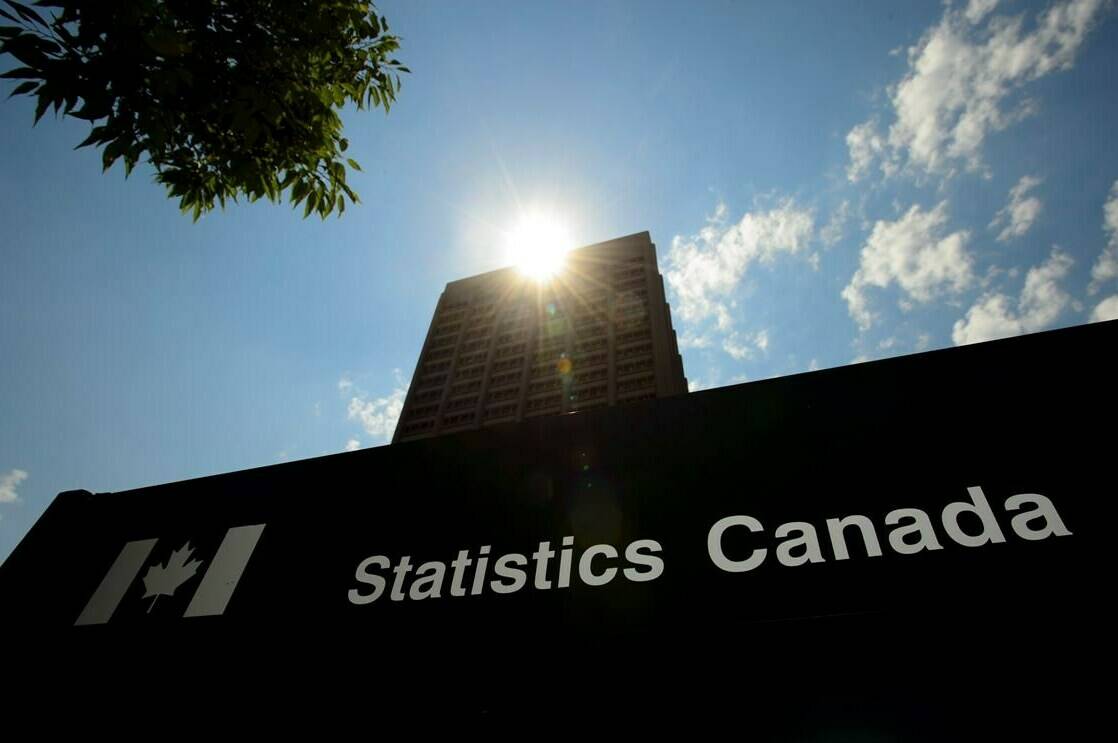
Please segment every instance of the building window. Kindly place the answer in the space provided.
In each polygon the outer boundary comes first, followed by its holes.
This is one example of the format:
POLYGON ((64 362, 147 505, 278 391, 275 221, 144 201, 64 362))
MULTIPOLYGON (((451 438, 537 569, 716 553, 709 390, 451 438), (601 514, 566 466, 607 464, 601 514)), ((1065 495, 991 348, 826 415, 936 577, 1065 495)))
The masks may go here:
POLYGON ((446 411, 453 411, 476 407, 479 398, 476 396, 473 397, 449 400, 446 407, 446 411))
POLYGON ((476 417, 476 412, 472 411, 466 413, 462 413, 454 415, 445 416, 443 420, 443 425, 447 427, 454 426, 465 425, 473 422, 476 417))

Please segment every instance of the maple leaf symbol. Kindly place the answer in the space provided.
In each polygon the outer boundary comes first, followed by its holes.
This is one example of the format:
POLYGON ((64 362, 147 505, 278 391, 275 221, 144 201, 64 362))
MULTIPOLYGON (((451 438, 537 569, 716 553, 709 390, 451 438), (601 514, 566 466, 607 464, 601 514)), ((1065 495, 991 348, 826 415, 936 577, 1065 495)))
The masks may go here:
POLYGON ((165 565, 157 563, 149 567, 143 578, 145 589, 143 598, 154 597, 152 602, 148 609, 149 614, 160 595, 171 596, 180 585, 192 577, 203 562, 196 560, 189 560, 193 550, 188 541, 183 547, 173 552, 165 565))

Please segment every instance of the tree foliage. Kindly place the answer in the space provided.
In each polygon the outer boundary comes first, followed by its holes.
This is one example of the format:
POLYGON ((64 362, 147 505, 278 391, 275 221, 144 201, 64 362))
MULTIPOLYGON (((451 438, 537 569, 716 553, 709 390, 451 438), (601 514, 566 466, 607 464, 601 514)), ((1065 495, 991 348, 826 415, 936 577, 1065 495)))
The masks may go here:
POLYGON ((31 5, 1 0, 0 49, 21 64, 0 76, 21 81, 11 94, 37 97, 35 123, 50 109, 92 123, 90 135, 77 146, 101 146, 104 170, 122 159, 126 177, 143 158, 152 164, 156 178, 194 219, 237 195, 279 201, 286 190, 294 206, 304 204, 304 218, 314 212, 324 217, 359 199, 346 182, 347 167, 360 171, 358 163, 343 154, 347 148, 338 111, 345 105, 391 108, 407 68, 391 56, 400 44, 371 3, 348 0, 42 0, 31 5))

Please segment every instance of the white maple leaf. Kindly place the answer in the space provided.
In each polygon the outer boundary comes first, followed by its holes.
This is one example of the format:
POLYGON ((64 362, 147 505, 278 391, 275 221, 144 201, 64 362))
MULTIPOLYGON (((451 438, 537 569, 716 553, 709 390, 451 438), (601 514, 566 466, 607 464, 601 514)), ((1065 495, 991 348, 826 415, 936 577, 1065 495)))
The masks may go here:
POLYGON ((149 567, 143 578, 145 589, 143 598, 154 597, 152 602, 148 609, 149 614, 160 594, 171 596, 180 585, 194 576, 202 562, 197 560, 189 560, 193 550, 188 541, 182 548, 175 550, 164 565, 158 563, 149 567))

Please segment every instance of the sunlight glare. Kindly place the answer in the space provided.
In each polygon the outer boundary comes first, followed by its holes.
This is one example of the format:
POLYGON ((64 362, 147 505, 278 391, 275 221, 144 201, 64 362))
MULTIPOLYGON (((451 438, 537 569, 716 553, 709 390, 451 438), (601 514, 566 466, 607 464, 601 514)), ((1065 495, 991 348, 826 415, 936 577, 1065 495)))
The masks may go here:
POLYGON ((522 215, 517 223, 506 235, 506 258, 524 274, 540 282, 551 278, 562 269, 566 254, 572 246, 567 229, 560 221, 548 215, 535 212, 522 215))

